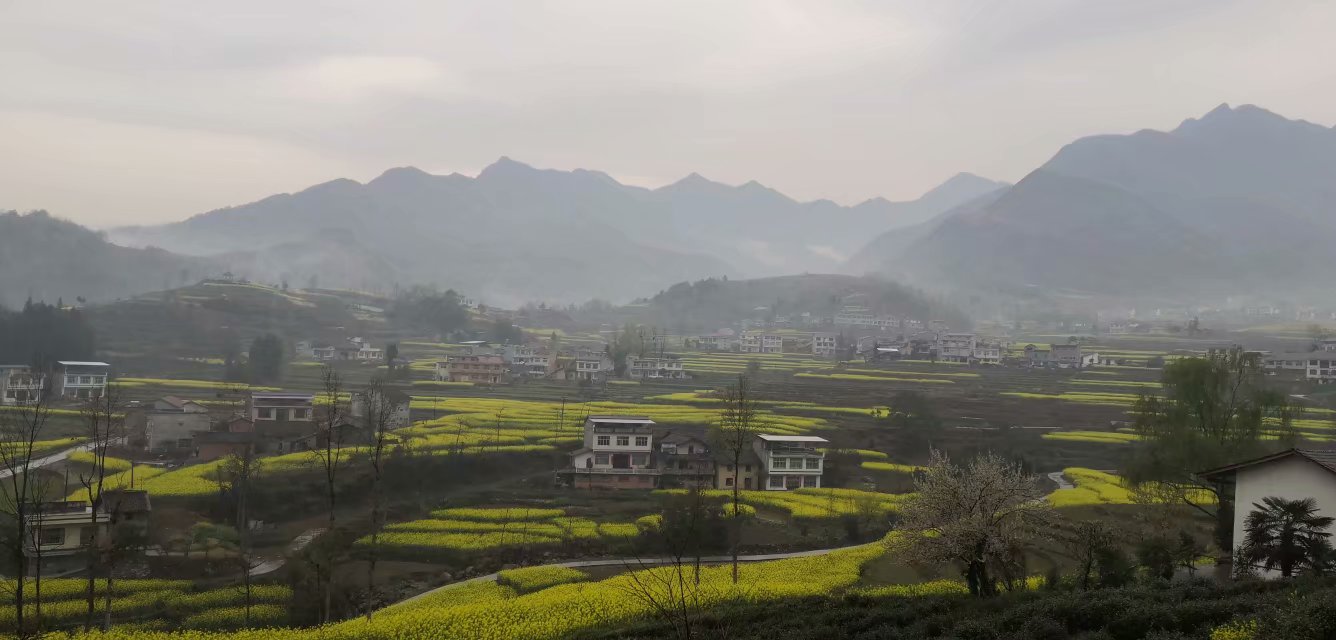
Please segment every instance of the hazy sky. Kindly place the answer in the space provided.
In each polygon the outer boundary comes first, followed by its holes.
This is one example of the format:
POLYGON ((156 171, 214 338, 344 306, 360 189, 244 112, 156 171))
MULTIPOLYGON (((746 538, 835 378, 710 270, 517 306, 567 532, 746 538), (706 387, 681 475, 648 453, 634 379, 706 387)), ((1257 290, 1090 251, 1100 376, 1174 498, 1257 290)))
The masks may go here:
POLYGON ((1336 1, 1070 0, 857 2, 761 0, 387 2, 308 0, 211 3, 135 0, 123 2, 0 0, 0 209, 41 209, 94 226, 170 220, 339 177, 368 180, 390 166, 415 165, 434 173, 474 173, 502 154, 541 167, 601 169, 624 181, 656 187, 693 171, 730 184, 755 179, 796 197, 853 203, 876 195, 908 200, 961 170, 1014 182, 1076 136, 1172 126, 1222 103, 1255 103, 1287 116, 1332 125, 1336 120, 1336 1))

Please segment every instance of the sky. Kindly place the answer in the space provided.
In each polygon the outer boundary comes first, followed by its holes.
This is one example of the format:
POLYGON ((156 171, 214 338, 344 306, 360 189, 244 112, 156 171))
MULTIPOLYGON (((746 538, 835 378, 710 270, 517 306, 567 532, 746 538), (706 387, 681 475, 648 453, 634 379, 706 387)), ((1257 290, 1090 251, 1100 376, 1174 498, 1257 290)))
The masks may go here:
POLYGON ((1336 3, 1320 1, 1141 0, 911 1, 670 0, 440 1, 297 0, 217 3, 141 0, 123 3, 0 0, 0 209, 40 209, 94 227, 165 222, 342 177, 365 181, 396 165, 473 175, 502 155, 540 167, 599 169, 627 183, 659 187, 693 172, 733 185, 755 180, 800 199, 826 198, 850 205, 874 196, 911 200, 960 171, 1015 182, 1078 136, 1172 127, 1221 103, 1259 105, 1289 117, 1336 125, 1336 3))

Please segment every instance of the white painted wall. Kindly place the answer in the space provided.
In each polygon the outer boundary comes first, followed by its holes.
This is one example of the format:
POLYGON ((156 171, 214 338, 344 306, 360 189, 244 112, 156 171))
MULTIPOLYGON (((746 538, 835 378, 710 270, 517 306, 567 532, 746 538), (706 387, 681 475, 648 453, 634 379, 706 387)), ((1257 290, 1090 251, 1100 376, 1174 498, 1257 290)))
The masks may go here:
POLYGON ((1243 468, 1237 472, 1236 481, 1234 525, 1234 542, 1236 549, 1245 539, 1244 524, 1248 514, 1254 510, 1253 504, 1261 502, 1264 497, 1275 496, 1291 500, 1314 497, 1319 508, 1319 515, 1336 517, 1336 475, 1307 459, 1296 455, 1273 462, 1243 468))

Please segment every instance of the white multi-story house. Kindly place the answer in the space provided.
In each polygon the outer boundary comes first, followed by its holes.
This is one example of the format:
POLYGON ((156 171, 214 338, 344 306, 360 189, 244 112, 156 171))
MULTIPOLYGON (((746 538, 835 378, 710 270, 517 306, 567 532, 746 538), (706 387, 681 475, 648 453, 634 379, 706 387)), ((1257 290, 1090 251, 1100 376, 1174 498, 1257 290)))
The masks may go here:
POLYGON ((544 377, 553 372, 555 363, 555 356, 541 348, 527 345, 506 345, 503 350, 502 358, 511 368, 513 372, 529 377, 544 377))
POLYGON ((683 379, 687 378, 683 363, 679 358, 668 356, 628 356, 626 362, 626 375, 632 378, 655 379, 683 379))
POLYGON ((31 404, 37 401, 46 387, 46 376, 30 367, 25 365, 0 365, 0 405, 10 406, 31 404))
POLYGON ((57 361, 54 392, 57 396, 68 399, 85 400, 101 398, 105 393, 110 364, 102 362, 76 361, 57 361))
POLYGON ((892 316, 876 315, 866 308, 859 306, 846 306, 834 315, 833 323, 838 326, 845 326, 865 328, 874 328, 880 330, 897 329, 902 326, 902 321, 898 318, 892 316))
POLYGON ((604 380, 613 369, 612 361, 603 354, 591 353, 584 354, 578 353, 571 358, 571 364, 566 375, 567 379, 598 381, 604 380))
POLYGON ((736 336, 731 333, 725 333, 721 332, 707 335, 702 335, 697 337, 697 344, 699 349, 709 351, 733 351, 738 345, 738 340, 736 336))
POLYGON ((805 436, 758 434, 753 442, 753 450, 761 462, 761 469, 765 476, 763 488, 767 490, 788 490, 802 488, 820 488, 824 464, 824 454, 817 446, 828 443, 826 439, 816 436, 805 436))
POLYGON ((1336 382, 1336 352, 1326 351, 1317 351, 1308 354, 1305 378, 1309 381, 1324 384, 1336 382))
POLYGON ((828 357, 836 355, 838 344, 838 335, 833 333, 818 332, 813 334, 812 341, 812 351, 813 355, 828 357))
POLYGON ((446 360, 435 363, 434 379, 438 381, 465 382, 489 384, 498 384, 506 379, 506 365, 501 355, 481 354, 474 355, 448 355, 446 360))
POLYGON ((758 332, 743 332, 740 344, 740 352, 745 353, 783 353, 783 335, 758 332))
POLYGON ((947 362, 970 362, 974 355, 977 339, 976 335, 972 333, 944 333, 938 335, 936 348, 938 353, 938 359, 947 362))
POLYGON ((991 343, 977 342, 974 347, 972 357, 974 362, 981 364, 996 365, 1000 365, 1002 360, 1002 348, 1000 344, 996 343, 991 343))
POLYGON ((1265 355, 1262 359, 1262 365, 1264 369, 1273 370, 1306 371, 1308 367, 1309 358, 1314 355, 1314 352, 1297 352, 1287 353, 1284 352, 1280 353, 1273 353, 1265 355))
POLYGON ((596 415, 587 417, 584 427, 584 443, 581 448, 571 453, 571 466, 562 473, 569 477, 574 486, 582 488, 647 489, 656 485, 660 470, 652 463, 654 421, 644 416, 616 415, 596 415))
POLYGON ((322 345, 311 349, 312 357, 317 360, 332 361, 377 361, 385 358, 383 349, 371 346, 368 340, 358 337, 352 337, 347 339, 346 343, 341 345, 322 345))

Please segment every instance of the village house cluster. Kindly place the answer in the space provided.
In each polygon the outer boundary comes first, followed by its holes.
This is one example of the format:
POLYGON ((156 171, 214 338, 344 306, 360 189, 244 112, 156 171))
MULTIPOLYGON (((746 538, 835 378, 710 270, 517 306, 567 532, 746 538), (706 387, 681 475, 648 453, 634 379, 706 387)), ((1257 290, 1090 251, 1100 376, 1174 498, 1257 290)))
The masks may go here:
POLYGON ((740 468, 733 464, 733 452, 714 449, 703 432, 683 429, 660 429, 649 417, 626 415, 593 415, 585 420, 582 447, 570 453, 571 464, 559 473, 568 486, 583 489, 642 489, 687 487, 732 489, 735 485, 744 490, 786 490, 821 487, 826 453, 819 447, 829 442, 819 436, 756 434, 742 453, 740 468))

